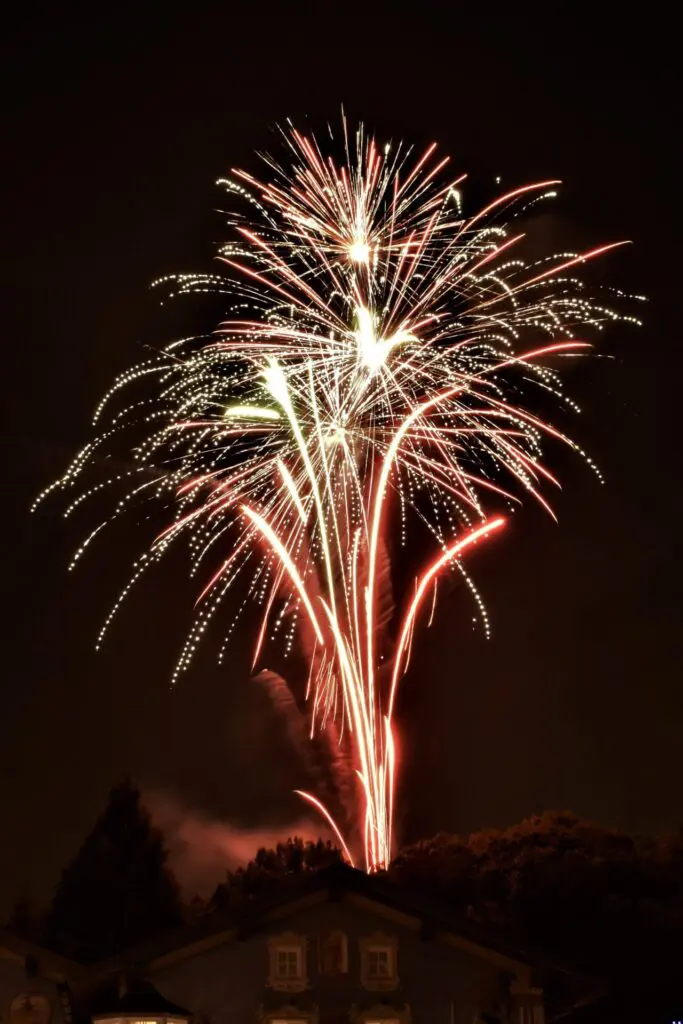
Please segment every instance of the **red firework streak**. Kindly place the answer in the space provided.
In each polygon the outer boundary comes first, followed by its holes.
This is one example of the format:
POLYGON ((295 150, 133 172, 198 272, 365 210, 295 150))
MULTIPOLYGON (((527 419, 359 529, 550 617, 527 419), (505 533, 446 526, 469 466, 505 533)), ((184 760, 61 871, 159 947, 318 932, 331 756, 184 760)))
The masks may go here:
MULTIPOLYGON (((57 485, 72 489, 106 446, 135 429, 135 468, 113 479, 127 487, 114 516, 146 496, 172 504, 173 520, 137 563, 104 628, 133 584, 181 538, 189 539, 193 573, 207 569, 193 622, 173 677, 186 669, 210 622, 240 582, 263 610, 253 663, 275 637, 288 649, 307 634, 310 669, 306 693, 309 732, 344 740, 357 776, 354 839, 345 834, 332 809, 314 794, 300 793, 327 820, 349 861, 361 860, 368 871, 386 867, 392 854, 397 752, 392 724, 399 682, 408 665, 414 629, 426 596, 435 595, 438 574, 451 570, 465 574, 462 559, 504 526, 497 508, 518 503, 525 492, 553 514, 542 487, 559 484, 542 461, 542 442, 552 439, 578 447, 525 403, 539 395, 565 402, 557 370, 560 359, 589 348, 574 332, 622 317, 588 296, 574 272, 615 245, 527 262, 520 214, 556 193, 554 180, 511 189, 469 218, 461 212, 463 176, 444 178, 447 159, 435 162, 433 144, 415 161, 401 145, 380 147, 360 126, 352 136, 344 120, 339 158, 323 153, 316 140, 293 130, 282 133, 290 156, 287 167, 268 158, 268 181, 237 170, 224 184, 234 201, 248 207, 233 218, 234 238, 220 253, 229 274, 175 276, 174 292, 213 291, 228 295, 229 314, 214 335, 175 342, 117 380, 97 411, 101 419, 110 398, 124 388, 144 388, 76 458, 57 485), (387 552, 393 547, 422 551, 426 536, 437 551, 387 611, 387 552)), ((71 501, 68 512, 105 486, 100 482, 71 501)), ((102 528, 99 522, 76 554, 77 559, 102 528)), ((483 604, 466 576, 485 622, 483 604)))

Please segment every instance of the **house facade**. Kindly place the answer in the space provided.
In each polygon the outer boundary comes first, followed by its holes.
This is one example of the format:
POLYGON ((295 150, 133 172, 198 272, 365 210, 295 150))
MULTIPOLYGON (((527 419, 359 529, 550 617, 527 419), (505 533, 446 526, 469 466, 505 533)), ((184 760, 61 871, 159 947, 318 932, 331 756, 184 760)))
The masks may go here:
POLYGON ((71 982, 85 972, 80 966, 57 955, 23 940, 3 930, 0 934, 0 1024, 73 1024, 71 982))
POLYGON ((275 900, 257 902, 235 915, 210 914, 201 922, 133 950, 115 960, 86 969, 62 965, 64 981, 38 970, 30 977, 16 972, 2 989, 1 1024, 72 1024, 64 1013, 71 1013, 77 1024, 88 1021, 103 1024, 313 1024, 544 1024, 544 1000, 533 964, 443 922, 437 909, 413 906, 360 873, 344 868, 318 874, 297 890, 275 900), (18 1015, 16 998, 51 1001, 52 1012, 18 1015), (70 992, 71 1008, 64 1010, 62 990, 70 992))

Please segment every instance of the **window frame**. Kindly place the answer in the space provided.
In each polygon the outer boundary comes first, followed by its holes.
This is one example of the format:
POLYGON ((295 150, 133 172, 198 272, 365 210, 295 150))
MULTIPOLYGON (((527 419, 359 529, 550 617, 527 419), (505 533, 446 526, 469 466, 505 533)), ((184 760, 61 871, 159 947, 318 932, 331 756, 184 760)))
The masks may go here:
MULTIPOLYGON (((308 943, 305 936, 290 932, 268 937, 268 964, 269 968, 267 986, 277 991, 290 992, 302 992, 309 987, 307 972, 307 949, 308 943), (281 973, 281 967, 280 954, 296 955, 297 974, 281 973)), ((286 1019, 283 1014, 277 1017, 278 1021, 286 1019)))
POLYGON ((381 981, 392 977, 395 972, 393 962, 393 951, 390 946, 380 945, 372 945, 367 947, 366 954, 367 959, 366 966, 367 976, 369 980, 376 981, 381 981))
POLYGON ((278 981, 285 981, 302 979, 303 974, 302 950, 300 945, 293 945, 289 946, 281 945, 275 946, 275 976, 278 981), (290 957, 294 957, 294 964, 295 970, 292 972, 289 968, 293 965, 290 957), (281 957, 286 957, 287 959, 283 961, 281 957), (281 969, 286 965, 287 970, 281 969))
POLYGON ((366 990, 373 991, 391 991, 397 988, 399 984, 398 969, 398 941, 396 936, 382 933, 375 933, 360 940, 361 966, 361 983, 366 990), (387 973, 383 974, 371 971, 370 964, 370 957, 371 953, 386 953, 387 973))

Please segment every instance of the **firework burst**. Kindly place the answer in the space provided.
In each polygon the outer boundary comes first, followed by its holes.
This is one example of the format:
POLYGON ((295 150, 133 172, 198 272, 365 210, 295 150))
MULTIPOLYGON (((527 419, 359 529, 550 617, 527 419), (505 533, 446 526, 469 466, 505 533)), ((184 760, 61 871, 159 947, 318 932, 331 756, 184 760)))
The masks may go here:
MULTIPOLYGON (((504 519, 485 510, 512 507, 526 493, 553 515, 545 491, 558 482, 542 461, 542 445, 548 438, 577 446, 533 410, 535 391, 564 402, 556 369, 559 357, 584 352, 590 345, 577 332, 619 317, 586 295, 576 273, 586 261, 616 246, 608 244, 582 254, 560 253, 538 262, 526 262, 520 215, 555 194, 555 180, 514 188, 470 217, 462 213, 461 178, 446 178, 447 159, 437 160, 433 144, 418 158, 401 146, 382 148, 360 128, 350 138, 345 121, 337 159, 294 129, 283 132, 287 161, 267 160, 266 181, 237 170, 223 183, 237 212, 230 216, 232 239, 219 254, 225 273, 168 278, 175 294, 206 290, 226 295, 226 319, 212 336, 178 341, 118 379, 97 410, 96 423, 111 417, 53 487, 78 490, 68 512, 106 484, 83 488, 84 473, 114 444, 129 437, 136 468, 114 480, 125 488, 108 522, 145 497, 164 502, 173 510, 169 525, 139 559, 103 628, 100 640, 132 585, 178 541, 189 541, 194 574, 204 574, 194 620, 172 678, 186 670, 205 630, 239 580, 263 610, 254 653, 255 667, 268 640, 279 634, 287 651, 298 637, 310 667, 306 696, 310 731, 345 744, 358 786, 357 835, 367 869, 386 866, 391 856, 396 764, 393 716, 397 686, 408 664, 414 627, 426 600, 435 601, 438 575, 452 567, 464 574, 485 620, 483 605, 461 563, 465 554, 500 529, 504 519), (418 529, 426 532, 437 552, 392 606, 387 537, 407 546, 418 529), (143 392, 110 414, 114 397, 137 386, 143 392)), ((351 860, 351 844, 329 807, 305 792, 333 828, 351 860)), ((75 555, 76 561, 105 524, 100 522, 75 555)))

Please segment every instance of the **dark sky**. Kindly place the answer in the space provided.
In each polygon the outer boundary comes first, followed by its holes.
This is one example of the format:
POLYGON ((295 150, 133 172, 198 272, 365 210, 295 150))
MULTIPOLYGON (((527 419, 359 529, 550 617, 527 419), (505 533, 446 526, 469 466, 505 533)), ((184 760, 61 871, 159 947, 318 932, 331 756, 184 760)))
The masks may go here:
POLYGON ((0 910, 27 881, 43 899, 100 808, 107 788, 124 771, 210 816, 241 826, 284 825, 301 813, 290 788, 303 779, 264 697, 248 681, 247 649, 238 641, 220 672, 208 651, 174 694, 167 689, 169 673, 194 595, 179 563, 159 574, 130 602, 100 655, 93 651, 95 633, 124 579, 136 538, 124 530, 107 535, 76 575, 66 576, 66 562, 90 521, 63 523, 58 502, 32 518, 27 506, 88 435, 90 413, 113 374, 140 357, 139 344, 177 336, 188 313, 183 307, 161 308, 146 286, 163 273, 207 267, 224 232, 215 180, 235 165, 257 167, 251 151, 271 145, 271 125, 287 116, 319 128, 345 107, 384 135, 437 142, 476 181, 516 184, 550 175, 566 182, 553 216, 537 224, 544 246, 633 239, 599 274, 650 297, 643 329, 612 328, 600 350, 614 358, 589 360, 570 373, 569 388, 585 411, 571 429, 599 463, 608 481, 601 488, 579 460, 558 459, 566 490, 558 502, 559 528, 530 506, 473 568, 495 627, 490 642, 470 629, 473 607, 459 590, 443 601, 434 627, 419 640, 399 711, 405 761, 400 820, 404 837, 511 823, 544 808, 566 808, 632 830, 660 830, 683 822, 680 528, 680 117, 676 42, 661 24, 578 25, 551 9, 546 21, 440 16, 435 6, 416 5, 410 20, 365 17, 362 8, 325 6, 325 24, 312 6, 294 4, 288 18, 205 16, 191 4, 180 17, 157 5, 158 17, 123 6, 79 20, 61 11, 28 7, 4 42, 3 233, 3 534, 4 665, 0 684, 0 910))

